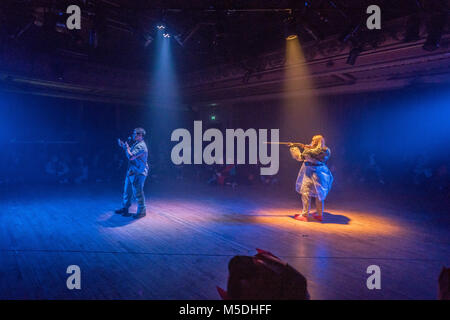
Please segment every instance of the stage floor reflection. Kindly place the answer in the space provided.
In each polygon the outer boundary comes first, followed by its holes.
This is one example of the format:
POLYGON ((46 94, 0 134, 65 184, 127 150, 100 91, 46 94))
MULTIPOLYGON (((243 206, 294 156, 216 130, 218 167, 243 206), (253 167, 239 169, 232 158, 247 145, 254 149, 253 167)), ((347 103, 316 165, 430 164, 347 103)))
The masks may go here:
POLYGON ((0 274, 0 299, 219 299, 215 285, 226 287, 228 261, 235 255, 253 255, 257 247, 273 252, 305 275, 312 299, 436 299, 438 275, 443 265, 450 265, 449 219, 434 212, 412 211, 384 202, 362 197, 333 198, 326 204, 325 223, 296 221, 293 216, 300 208, 300 200, 293 194, 281 196, 269 188, 240 187, 236 189, 180 184, 176 186, 151 186, 147 198, 147 217, 137 220, 114 214, 113 210, 120 202, 120 186, 63 187, 53 188, 45 187, 26 190, 4 190, 0 204, 0 274), (369 265, 378 265, 381 269, 381 290, 369 290, 366 285, 367 276, 366 270, 369 265), (68 290, 66 285, 68 265, 78 265, 81 269, 81 290, 68 290))

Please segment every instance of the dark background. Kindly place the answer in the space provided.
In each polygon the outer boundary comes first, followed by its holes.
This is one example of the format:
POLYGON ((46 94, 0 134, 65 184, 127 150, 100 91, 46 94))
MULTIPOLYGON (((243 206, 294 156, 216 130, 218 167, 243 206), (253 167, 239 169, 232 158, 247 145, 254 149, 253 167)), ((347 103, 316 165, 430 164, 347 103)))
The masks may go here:
MULTIPOLYGON (((448 122, 450 111, 448 106, 449 92, 447 88, 435 86, 430 87, 412 87, 401 90, 361 94, 321 97, 319 105, 311 106, 299 105, 295 108, 283 107, 283 101, 261 101, 235 105, 219 109, 211 107, 193 111, 148 110, 144 107, 85 102, 11 93, 1 93, 0 141, 2 150, 0 180, 3 186, 17 186, 73 184, 78 173, 77 158, 82 156, 89 169, 89 178, 81 183, 105 183, 109 181, 120 182, 126 169, 126 160, 116 143, 117 138, 126 138, 135 127, 142 126, 148 131, 147 141, 150 149, 151 179, 155 183, 165 182, 176 183, 176 178, 206 185, 214 172, 222 170, 223 166, 190 165, 174 166, 170 159, 170 152, 175 143, 170 141, 170 133, 177 127, 193 128, 193 120, 203 120, 203 130, 209 127, 220 128, 223 132, 227 128, 253 128, 280 129, 280 141, 309 142, 313 134, 323 134, 332 153, 329 165, 335 178, 334 190, 365 190, 391 196, 417 194, 416 198, 448 201, 449 191, 450 128, 448 122), (66 164, 69 170, 66 181, 62 182, 48 176, 45 169, 48 162, 55 155, 66 164), (161 119, 151 120, 159 112, 164 112, 167 122, 157 124, 161 119), (211 121, 211 115, 215 115, 217 119, 211 121)), ((292 190, 299 164, 292 160, 286 148, 280 145, 280 172, 274 177, 268 177, 271 181, 261 181, 258 165, 240 165, 236 167, 236 181, 238 185, 257 184, 268 184, 269 188, 277 185, 286 190, 292 190)))

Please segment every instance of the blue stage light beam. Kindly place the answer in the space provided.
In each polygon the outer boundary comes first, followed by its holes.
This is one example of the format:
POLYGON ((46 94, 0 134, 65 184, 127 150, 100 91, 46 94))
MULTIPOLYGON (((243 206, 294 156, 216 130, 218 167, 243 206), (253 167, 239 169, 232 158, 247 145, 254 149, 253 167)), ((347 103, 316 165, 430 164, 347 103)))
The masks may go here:
POLYGON ((178 82, 176 63, 173 50, 175 49, 173 44, 172 37, 165 37, 164 34, 168 34, 170 30, 166 27, 157 30, 154 43, 154 54, 151 56, 153 60, 152 63, 150 87, 148 93, 148 98, 147 117, 153 142, 160 143, 160 141, 170 141, 170 135, 172 131, 180 126, 180 120, 182 120, 182 106, 180 96, 180 90, 178 82))

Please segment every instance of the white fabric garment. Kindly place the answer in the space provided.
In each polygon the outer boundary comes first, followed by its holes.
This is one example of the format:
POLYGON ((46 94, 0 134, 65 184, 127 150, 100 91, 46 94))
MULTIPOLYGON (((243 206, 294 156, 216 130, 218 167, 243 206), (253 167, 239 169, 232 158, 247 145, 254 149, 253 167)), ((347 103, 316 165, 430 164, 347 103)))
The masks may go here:
POLYGON ((333 181, 333 177, 331 172, 325 164, 330 155, 330 150, 326 148, 305 149, 302 153, 297 147, 292 147, 290 150, 291 154, 294 159, 303 163, 299 171, 296 183, 296 191, 301 194, 310 197, 315 197, 322 201, 325 199, 331 187, 333 181))

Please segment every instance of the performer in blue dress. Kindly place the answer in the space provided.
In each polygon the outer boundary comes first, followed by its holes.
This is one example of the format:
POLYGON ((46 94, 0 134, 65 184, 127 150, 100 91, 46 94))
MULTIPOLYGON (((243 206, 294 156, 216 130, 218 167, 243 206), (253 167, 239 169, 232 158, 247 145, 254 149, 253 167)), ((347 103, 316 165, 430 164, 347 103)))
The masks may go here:
POLYGON ((324 201, 331 187, 333 180, 332 174, 326 164, 329 158, 331 153, 330 149, 326 146, 324 137, 320 135, 315 135, 310 145, 296 144, 289 144, 291 154, 294 159, 303 163, 299 172, 296 183, 296 190, 301 196, 303 208, 301 214, 296 214, 295 218, 302 221, 308 221, 308 217, 311 203, 311 198, 315 197, 316 209, 316 214, 313 214, 313 218, 322 222, 322 218, 324 207, 324 201))

